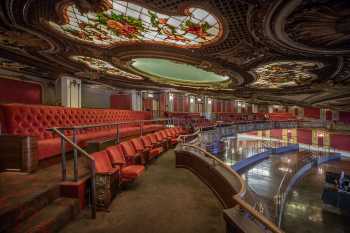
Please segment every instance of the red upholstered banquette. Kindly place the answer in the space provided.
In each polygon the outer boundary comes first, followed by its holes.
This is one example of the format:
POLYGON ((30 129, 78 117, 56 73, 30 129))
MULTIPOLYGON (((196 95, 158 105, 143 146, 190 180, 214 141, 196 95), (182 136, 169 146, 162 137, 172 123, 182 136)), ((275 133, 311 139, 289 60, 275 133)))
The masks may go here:
MULTIPOLYGON (((38 159, 41 160, 56 155, 60 154, 60 138, 45 129, 53 127, 66 127, 82 125, 88 125, 106 123, 114 123, 122 121, 128 121, 145 120, 150 119, 151 115, 147 112, 139 112, 126 110, 104 109, 90 109, 72 108, 38 105, 10 104, 0 105, 0 120, 2 133, 24 136, 32 136, 37 138, 38 142, 38 159)), ((116 127, 108 126, 105 127, 77 130, 78 145, 85 146, 87 140, 99 138, 112 137, 116 135, 116 127)), ((130 124, 123 124, 119 126, 120 138, 140 134, 140 126, 136 123, 130 124)), ((161 129, 162 125, 157 124, 145 123, 142 129, 144 133, 155 131, 161 129)), ((70 135, 73 133, 67 130, 66 134, 70 135)))

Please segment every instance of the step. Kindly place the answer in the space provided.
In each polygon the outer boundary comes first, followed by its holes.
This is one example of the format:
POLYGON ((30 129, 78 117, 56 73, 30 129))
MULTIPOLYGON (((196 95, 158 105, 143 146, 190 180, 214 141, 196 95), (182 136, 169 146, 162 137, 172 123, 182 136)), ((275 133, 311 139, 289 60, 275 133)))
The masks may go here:
POLYGON ((53 202, 40 210, 33 215, 17 225, 8 232, 17 233, 53 233, 57 232, 61 229, 76 216, 79 214, 80 210, 79 203, 79 199, 67 198, 58 198, 53 202))
POLYGON ((7 196, 0 197, 0 232, 7 232, 7 229, 11 228, 42 209, 43 208, 51 203, 59 197, 60 193, 59 185, 50 185, 52 186, 38 187, 34 187, 31 189, 23 189, 19 188, 15 190, 10 190, 7 196))

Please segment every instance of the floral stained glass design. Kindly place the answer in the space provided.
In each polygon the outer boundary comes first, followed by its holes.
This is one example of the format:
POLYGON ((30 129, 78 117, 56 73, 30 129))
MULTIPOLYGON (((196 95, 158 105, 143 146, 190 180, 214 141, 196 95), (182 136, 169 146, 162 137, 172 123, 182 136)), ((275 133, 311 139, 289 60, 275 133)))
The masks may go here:
POLYGON ((106 46, 119 43, 140 42, 148 42, 162 44, 168 44, 183 47, 199 47, 205 44, 216 41, 221 36, 219 20, 205 10, 198 8, 188 8, 186 11, 186 16, 170 16, 159 13, 129 2, 112 0, 112 9, 101 12, 80 13, 74 4, 66 7, 65 12, 68 23, 61 25, 51 22, 50 23, 54 28, 71 37, 83 41, 102 46, 106 46))
POLYGON ((90 68, 94 70, 98 71, 114 76, 120 76, 136 80, 142 80, 144 79, 140 76, 136 75, 124 71, 103 60, 98 59, 90 57, 82 56, 72 56, 71 59, 78 62, 82 63, 86 65, 90 68))
POLYGON ((251 84, 251 87, 258 88, 270 88, 275 89, 282 88, 299 86, 312 81, 318 76, 312 72, 314 72, 323 67, 323 63, 304 61, 282 61, 278 62, 274 62, 257 67, 253 71, 256 76, 256 81, 251 84))

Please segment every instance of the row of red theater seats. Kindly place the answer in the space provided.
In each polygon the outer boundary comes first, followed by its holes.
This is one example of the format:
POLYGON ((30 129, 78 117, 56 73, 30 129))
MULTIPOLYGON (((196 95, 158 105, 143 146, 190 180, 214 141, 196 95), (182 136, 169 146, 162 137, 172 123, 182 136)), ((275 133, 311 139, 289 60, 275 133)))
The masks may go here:
MULTIPOLYGON (((144 136, 137 137, 121 143, 117 145, 111 146, 102 151, 96 152, 91 155, 95 158, 96 176, 103 176, 107 175, 112 177, 112 181, 107 183, 117 183, 116 187, 122 184, 134 181, 138 177, 144 172, 144 166, 151 162, 155 158, 157 157, 171 145, 175 145, 177 142, 177 137, 185 132, 180 128, 171 128, 163 130, 144 136)), ((106 208, 110 201, 110 200, 101 203, 96 202, 102 206, 98 207, 106 208)), ((103 190, 111 189, 111 187, 105 187, 103 190)), ((113 189, 112 193, 116 191, 113 189)))
MULTIPOLYGON (((60 154, 60 138, 46 129, 56 127, 68 127, 84 125, 101 124, 106 124, 124 121, 134 121, 133 123, 120 125, 120 138, 134 136, 140 134, 140 127, 135 121, 147 120, 151 118, 150 112, 139 112, 126 110, 106 109, 95 109, 73 108, 39 105, 15 104, 4 104, 0 106, 0 120, 2 133, 13 135, 34 137, 37 139, 38 155, 38 159, 40 160, 60 154)), ((76 131, 78 135, 77 139, 80 146, 86 146, 86 141, 104 137, 114 137, 116 134, 116 127, 106 126, 96 128, 80 130, 76 131)), ((146 122, 143 127, 143 133, 153 132, 164 127, 162 125, 146 122)), ((71 130, 66 130, 65 135, 72 135, 71 130)), ((66 148, 69 150, 72 148, 66 148)))

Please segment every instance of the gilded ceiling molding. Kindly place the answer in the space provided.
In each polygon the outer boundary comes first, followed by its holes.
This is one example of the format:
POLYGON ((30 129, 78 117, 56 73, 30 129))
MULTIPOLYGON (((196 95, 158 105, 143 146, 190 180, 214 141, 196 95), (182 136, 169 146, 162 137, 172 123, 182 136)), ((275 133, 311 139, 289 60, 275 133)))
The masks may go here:
POLYGON ((296 87, 306 85, 310 85, 312 81, 316 80, 318 77, 313 72, 320 69, 324 66, 322 62, 306 61, 277 61, 261 65, 252 70, 256 77, 256 80, 250 84, 250 87, 262 89, 281 89, 285 88, 296 87))
POLYGON ((171 46, 181 48, 198 48, 218 42, 223 36, 223 24, 218 17, 206 10, 195 6, 188 6, 184 8, 179 8, 181 11, 176 15, 168 15, 150 9, 137 3, 126 1, 111 0, 95 1, 80 0, 75 3, 72 1, 65 1, 59 4, 57 8, 60 19, 57 23, 52 21, 46 22, 49 28, 77 42, 108 48, 120 45, 139 44, 157 44, 171 46))
POLYGON ((137 80, 139 81, 144 79, 140 76, 130 73, 122 70, 116 67, 112 64, 106 61, 96 58, 84 56, 76 55, 78 56, 71 56, 70 59, 76 62, 83 64, 93 70, 99 72, 103 74, 119 77, 122 77, 133 80, 137 80))

